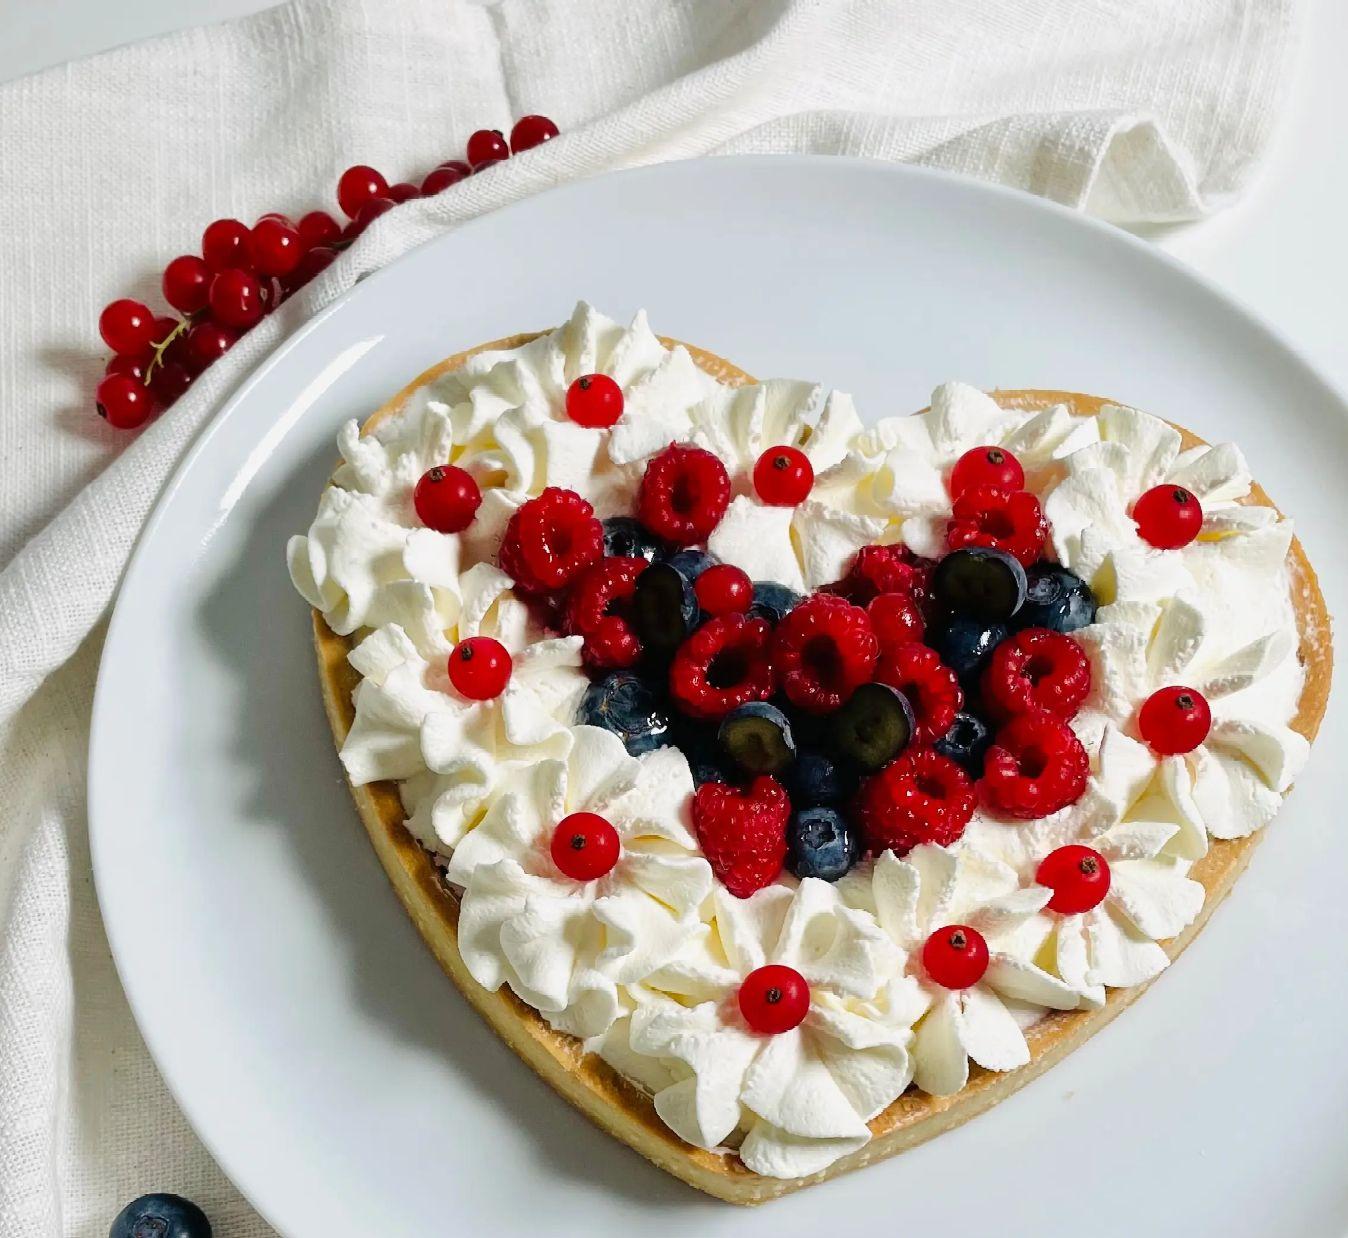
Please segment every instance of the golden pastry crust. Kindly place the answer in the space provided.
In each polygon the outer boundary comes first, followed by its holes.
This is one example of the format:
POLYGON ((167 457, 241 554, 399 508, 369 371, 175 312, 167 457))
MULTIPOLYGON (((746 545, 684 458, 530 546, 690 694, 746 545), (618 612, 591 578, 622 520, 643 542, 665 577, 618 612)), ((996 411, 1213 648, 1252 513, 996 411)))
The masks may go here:
MULTIPOLYGON (((1051 1013, 1027 1032, 1031 1062, 1011 1072, 997 1073, 973 1066, 967 1087, 951 1097, 933 1097, 911 1088, 871 1121, 872 1141, 818 1173, 797 1179, 770 1179, 747 1170, 732 1152, 710 1152, 684 1143, 657 1117, 650 1097, 594 1055, 583 1054, 579 1041, 553 1030, 544 1019, 507 989, 487 992, 469 975, 457 948, 458 904, 425 851, 408 833, 396 784, 383 782, 351 788, 357 809, 382 864, 406 910, 443 969, 492 1028, 532 1069, 594 1122, 668 1172, 704 1192, 735 1204, 754 1205, 889 1157, 956 1126, 1010 1095, 1078 1047, 1145 991, 1147 984, 1111 991, 1101 1009, 1051 1013)), ((1315 574, 1298 540, 1291 549, 1293 594, 1305 682, 1292 727, 1313 741, 1324 714, 1333 670, 1330 619, 1315 574)), ((352 694, 359 678, 346 659, 358 638, 335 635, 315 609, 312 626, 324 701, 335 741, 340 748, 354 720, 352 694)), ((1240 840, 1215 840, 1190 874, 1205 886, 1206 898, 1197 919, 1181 934, 1162 945, 1173 960, 1193 940, 1249 862, 1262 830, 1240 840)), ((479 352, 518 347, 536 336, 528 333, 492 342, 449 358, 418 377, 368 420, 365 431, 401 409, 414 392, 479 352)), ((993 391, 992 396, 1006 407, 1037 409, 1063 402, 1078 416, 1092 416, 1107 401, 1099 397, 1049 390, 993 391)), ((755 380, 717 355, 684 344, 699 366, 722 382, 739 386, 755 380)), ((1256 485, 1246 502, 1274 506, 1268 496, 1256 485)), ((1179 426, 1186 448, 1204 441, 1179 426)))

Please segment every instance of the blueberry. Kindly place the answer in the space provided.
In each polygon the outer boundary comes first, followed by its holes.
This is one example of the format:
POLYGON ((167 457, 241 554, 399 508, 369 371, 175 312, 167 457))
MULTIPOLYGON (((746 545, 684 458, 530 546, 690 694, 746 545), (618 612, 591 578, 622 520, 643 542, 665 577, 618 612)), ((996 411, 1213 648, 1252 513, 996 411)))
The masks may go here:
POLYGON ((692 582, 671 560, 651 565, 638 576, 632 604, 633 622, 639 639, 646 650, 653 655, 671 655, 697 625, 699 608, 692 582))
POLYGON ((967 713, 959 713, 946 735, 934 743, 935 750, 960 765, 972 777, 977 778, 982 776, 985 755, 993 739, 991 729, 977 716, 967 713))
POLYGON ((835 807, 818 806, 796 811, 787 827, 788 851, 787 866, 799 878, 813 877, 832 882, 844 876, 855 863, 859 855, 859 837, 845 817, 835 807))
POLYGON ((980 547, 967 547, 951 552, 937 565, 932 578, 932 589, 937 603, 952 614, 974 618, 990 623, 1005 622, 1019 611, 1025 600, 1027 583, 1025 570, 1013 556, 996 549, 980 547))
POLYGON ((1094 622, 1097 606, 1092 590, 1079 576, 1056 564, 1041 562, 1028 571, 1027 595, 1025 603, 1015 617, 1016 627, 1043 627, 1062 633, 1071 633, 1094 622))
POLYGON ((748 612, 750 616, 765 619, 775 627, 801 600, 801 596, 781 584, 771 581, 755 581, 753 599, 748 612))
POLYGON ((830 755, 816 749, 808 749, 800 752, 785 776, 784 780, 793 803, 798 807, 810 807, 835 804, 845 799, 853 783, 830 755))
POLYGON ((596 726, 616 734, 624 743, 629 753, 635 756, 669 744, 670 722, 659 695, 645 680, 630 672, 617 671, 594 683, 587 689, 578 711, 577 720, 580 724, 596 726))
POLYGON ((955 671, 966 691, 975 686, 984 666, 993 651, 1008 635, 1008 628, 1001 623, 988 624, 970 617, 957 616, 927 633, 927 642, 940 656, 945 665, 955 671))
POLYGON ((862 684, 831 718, 831 737, 837 754, 864 772, 874 772, 892 760, 910 741, 915 724, 913 709, 904 694, 885 683, 862 684))
POLYGON ((749 775, 779 774, 795 760, 796 747, 790 722, 780 709, 765 702, 750 702, 731 711, 720 724, 718 738, 722 750, 737 767, 749 775))
POLYGON ((687 760, 695 784, 700 785, 707 782, 731 782, 732 777, 719 742, 716 730, 705 724, 686 719, 677 719, 672 734, 674 745, 682 751, 687 760))
POLYGON ((662 561, 677 571, 691 584, 694 584, 699 576, 709 567, 717 565, 721 560, 708 552, 695 549, 680 549, 667 557, 662 561))
POLYGON ((603 520, 604 552, 606 556, 635 557, 654 562, 665 552, 665 544, 647 530, 634 518, 620 516, 603 520))
POLYGON ((211 1238, 212 1227, 204 1212, 194 1203, 178 1195, 166 1193, 156 1193, 143 1196, 129 1203, 113 1220, 108 1238, 211 1238))

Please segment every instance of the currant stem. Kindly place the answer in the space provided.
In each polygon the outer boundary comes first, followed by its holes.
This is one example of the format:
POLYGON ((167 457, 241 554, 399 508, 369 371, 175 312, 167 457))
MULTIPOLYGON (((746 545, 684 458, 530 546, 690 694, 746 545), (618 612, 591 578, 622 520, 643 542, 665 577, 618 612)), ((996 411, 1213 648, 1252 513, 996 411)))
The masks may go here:
POLYGON ((189 330, 198 314, 188 314, 183 317, 174 328, 162 341, 151 344, 154 354, 146 368, 143 384, 148 387, 157 366, 162 366, 164 354, 175 339, 184 334, 189 330))

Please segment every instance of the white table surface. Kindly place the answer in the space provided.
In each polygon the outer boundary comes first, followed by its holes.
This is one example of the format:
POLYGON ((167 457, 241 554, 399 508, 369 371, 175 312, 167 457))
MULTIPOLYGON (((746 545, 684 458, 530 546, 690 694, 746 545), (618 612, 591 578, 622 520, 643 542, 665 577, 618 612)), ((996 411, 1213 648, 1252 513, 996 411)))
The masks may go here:
MULTIPOLYGON (((1348 4, 1343 0, 1303 0, 1305 7, 1284 117, 1255 183, 1239 204, 1209 220, 1150 233, 1159 244, 1209 277, 1273 324, 1344 390, 1348 390, 1348 349, 1343 346, 1345 291, 1348 287, 1348 242, 1342 214, 1348 198, 1348 138, 1340 131, 1348 112, 1348 76, 1343 63, 1348 43, 1348 4)), ((223 20, 269 7, 269 0, 0 0, 0 80, 177 28, 223 20)))

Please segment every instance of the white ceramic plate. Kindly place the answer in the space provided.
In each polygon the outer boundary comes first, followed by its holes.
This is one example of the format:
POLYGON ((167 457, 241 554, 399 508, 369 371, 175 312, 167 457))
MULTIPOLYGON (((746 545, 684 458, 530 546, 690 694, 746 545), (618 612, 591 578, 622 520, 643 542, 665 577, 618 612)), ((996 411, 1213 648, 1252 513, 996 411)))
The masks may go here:
POLYGON ((148 1044, 196 1130, 255 1205, 288 1235, 730 1235, 741 1238, 850 1231, 1065 1235, 1342 1233, 1348 1226, 1342 1168, 1348 1153, 1348 1058, 1339 1045, 1348 1016, 1348 899, 1344 899, 1340 711, 1331 711, 1309 770, 1247 875, 1196 944, 1138 1005, 1047 1076, 986 1115, 914 1152, 748 1215, 698 1196, 591 1127, 499 1044, 437 968, 392 894, 350 804, 317 697, 307 609, 289 587, 282 553, 287 536, 306 527, 334 457, 333 434, 440 357, 479 342, 560 322, 580 296, 618 317, 646 306, 657 330, 712 348, 757 374, 808 377, 850 390, 868 417, 921 408, 937 381, 1065 388, 1110 395, 1244 446, 1267 488, 1296 517, 1334 612, 1348 613, 1342 574, 1348 422, 1340 399, 1264 327, 1151 247, 1025 196, 899 167, 832 159, 758 158, 672 164, 559 189, 460 229, 375 275, 289 341, 241 390, 192 451, 151 519, 123 585, 106 646, 93 723, 89 810, 99 896, 122 977, 148 1044))

